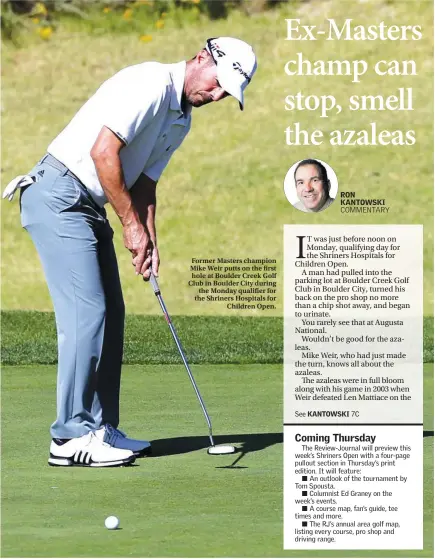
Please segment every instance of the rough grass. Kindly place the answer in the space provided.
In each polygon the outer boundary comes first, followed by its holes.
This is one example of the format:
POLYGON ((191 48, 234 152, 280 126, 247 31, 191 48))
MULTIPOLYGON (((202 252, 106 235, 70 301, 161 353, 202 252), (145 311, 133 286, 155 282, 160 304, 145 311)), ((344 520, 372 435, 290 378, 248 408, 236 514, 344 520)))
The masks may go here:
MULTIPOLYGON (((171 20, 146 43, 140 42, 138 34, 107 33, 95 35, 77 26, 73 32, 61 26, 47 43, 34 42, 18 50, 7 45, 2 52, 2 127, 2 183, 29 170, 44 153, 47 145, 103 81, 124 66, 147 60, 170 62, 191 57, 211 35, 236 35, 254 44, 260 61, 258 71, 246 94, 246 111, 241 114, 232 98, 194 112, 191 134, 173 158, 158 187, 158 232, 162 260, 161 275, 162 290, 171 298, 173 314, 186 315, 232 314, 224 305, 197 303, 188 287, 190 258, 232 257, 237 258, 275 258, 278 262, 278 278, 282 286, 282 226, 286 223, 312 223, 313 216, 295 211, 284 197, 283 180, 288 168, 299 159, 315 156, 333 165, 341 190, 355 190, 359 197, 385 197, 391 213, 342 215, 338 203, 314 218, 317 224, 422 223, 425 231, 424 266, 425 315, 433 312, 433 134, 432 55, 433 2, 394 2, 379 0, 361 3, 334 0, 283 4, 278 11, 250 16, 235 11, 228 19, 211 22, 203 18, 184 26, 171 20), (298 17, 312 25, 322 25, 326 17, 353 18, 355 25, 385 20, 399 24, 423 23, 424 39, 417 42, 332 42, 315 41, 300 43, 285 41, 285 18, 298 17), (414 112, 343 113, 325 120, 309 112, 291 113, 284 110, 284 96, 299 92, 336 95, 342 103, 352 94, 392 94, 400 87, 414 87, 414 112), (414 147, 332 147, 327 144, 315 148, 285 146, 284 129, 297 120, 308 128, 320 127, 326 130, 365 127, 374 120, 380 129, 416 129, 418 141, 414 147), (284 64, 299 51, 312 60, 329 58, 366 59, 370 64, 381 57, 388 60, 413 58, 417 62, 418 76, 386 77, 367 75, 360 84, 352 84, 348 76, 290 78, 284 74, 284 64)), ((51 310, 48 292, 35 251, 27 234, 20 229, 17 203, 2 202, 2 248, 3 308, 51 310)), ((154 313, 154 302, 133 274, 129 253, 123 248, 119 225, 112 217, 128 313, 154 313)), ((275 315, 282 315, 282 290, 278 289, 279 299, 275 315)), ((261 311, 239 311, 247 316, 261 311)))
MULTIPOLYGON (((283 321, 277 317, 241 317, 175 316, 173 321, 190 363, 282 363, 283 355, 283 321)), ((53 313, 18 311, 2 311, 2 363, 11 365, 52 364, 57 363, 57 347, 55 321, 53 313)), ((163 316, 141 315, 131 315, 126 318, 124 364, 153 364, 180 363, 180 358, 163 316)), ((433 362, 433 319, 429 317, 424 319, 423 356, 424 362, 433 362)))

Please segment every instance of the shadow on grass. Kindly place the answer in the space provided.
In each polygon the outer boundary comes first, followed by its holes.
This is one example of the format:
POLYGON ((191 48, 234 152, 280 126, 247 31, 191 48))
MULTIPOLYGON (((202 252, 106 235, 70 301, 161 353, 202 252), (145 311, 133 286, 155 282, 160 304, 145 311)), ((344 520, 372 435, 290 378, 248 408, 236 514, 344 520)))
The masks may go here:
MULTIPOLYGON (((244 434, 234 435, 214 436, 213 438, 216 445, 225 444, 236 444, 237 452, 244 454, 260 451, 272 446, 283 442, 283 433, 260 433, 258 434, 244 434)), ((151 441, 152 447, 152 453, 151 458, 187 453, 207 448, 211 445, 207 436, 192 436, 190 437, 182 437, 163 439, 159 439, 151 441)))
MULTIPOLYGON (((254 452, 261 451, 276 444, 281 444, 283 441, 283 433, 259 433, 257 434, 247 434, 216 436, 213 437, 216 445, 225 444, 236 444, 236 456, 231 464, 227 466, 218 466, 217 469, 246 469, 246 466, 236 466, 245 455, 254 452)), ((208 448, 211 444, 207 436, 192 436, 188 437, 181 437, 152 440, 152 453, 149 458, 155 458, 188 453, 208 448)), ((423 437, 434 437, 434 430, 423 430, 423 437)))

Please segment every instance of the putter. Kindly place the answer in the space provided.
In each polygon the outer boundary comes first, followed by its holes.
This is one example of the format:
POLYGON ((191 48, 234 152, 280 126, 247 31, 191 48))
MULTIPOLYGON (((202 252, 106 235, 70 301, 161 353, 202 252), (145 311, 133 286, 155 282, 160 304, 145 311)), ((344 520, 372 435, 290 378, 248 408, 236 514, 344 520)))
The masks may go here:
POLYGON ((212 433, 212 426, 210 418, 188 363, 179 339, 163 300, 158 283, 152 271, 150 277, 150 282, 154 292, 158 300, 177 347, 188 374, 198 400, 207 423, 209 433, 209 437, 211 445, 208 449, 208 454, 215 455, 232 454, 236 452, 236 448, 231 445, 215 445, 212 433))

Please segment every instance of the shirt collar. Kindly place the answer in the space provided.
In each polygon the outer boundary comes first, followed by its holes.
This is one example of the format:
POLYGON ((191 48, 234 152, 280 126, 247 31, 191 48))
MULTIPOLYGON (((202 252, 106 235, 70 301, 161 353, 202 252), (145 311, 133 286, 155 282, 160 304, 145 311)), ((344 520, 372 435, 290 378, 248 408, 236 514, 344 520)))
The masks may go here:
POLYGON ((186 108, 184 114, 181 107, 184 84, 186 69, 186 63, 187 62, 183 61, 178 63, 172 64, 170 70, 173 86, 171 97, 170 105, 170 109, 176 111, 180 112, 187 119, 190 115, 192 108, 190 104, 186 104, 186 108))

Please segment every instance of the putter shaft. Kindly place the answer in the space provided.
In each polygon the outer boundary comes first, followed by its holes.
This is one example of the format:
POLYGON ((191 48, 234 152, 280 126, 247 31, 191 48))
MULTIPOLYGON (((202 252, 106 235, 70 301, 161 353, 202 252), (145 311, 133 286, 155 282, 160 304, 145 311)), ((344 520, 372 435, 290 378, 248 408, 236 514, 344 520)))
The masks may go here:
POLYGON ((211 446, 215 446, 212 434, 212 427, 210 418, 192 373, 189 366, 179 339, 165 305, 155 276, 151 272, 150 279, 150 283, 158 300, 173 337, 183 362, 186 369, 200 405, 208 426, 211 446))

